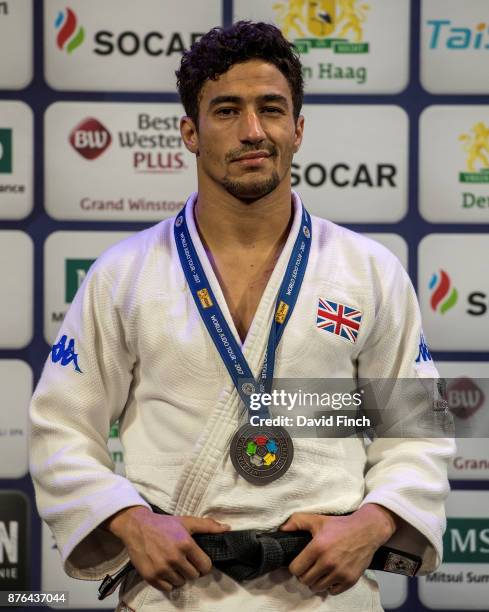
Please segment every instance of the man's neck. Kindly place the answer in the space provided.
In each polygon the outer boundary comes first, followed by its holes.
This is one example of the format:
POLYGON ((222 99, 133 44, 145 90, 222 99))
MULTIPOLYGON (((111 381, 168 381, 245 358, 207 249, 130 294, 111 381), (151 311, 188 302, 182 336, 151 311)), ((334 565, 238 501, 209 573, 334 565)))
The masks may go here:
POLYGON ((268 250, 278 242, 285 243, 293 213, 290 185, 280 185, 272 192, 266 196, 250 203, 241 201, 222 189, 212 186, 199 192, 194 211, 196 223, 200 234, 206 246, 214 253, 218 251, 225 252, 229 250, 239 251, 256 250, 254 251, 268 250))

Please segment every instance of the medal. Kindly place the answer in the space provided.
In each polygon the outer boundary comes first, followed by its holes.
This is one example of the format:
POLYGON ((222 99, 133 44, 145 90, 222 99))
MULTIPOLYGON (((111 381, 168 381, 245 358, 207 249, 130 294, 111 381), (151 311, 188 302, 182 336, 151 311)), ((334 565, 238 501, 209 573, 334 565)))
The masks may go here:
POLYGON ((249 482, 259 486, 267 484, 281 477, 288 469, 292 463, 294 451, 292 440, 287 431, 282 427, 256 427, 245 423, 234 435, 230 447, 230 457, 236 471, 249 482))
MULTIPOLYGON (((270 416, 268 408, 262 404, 256 413, 250 407, 250 396, 270 391, 272 385, 276 348, 293 311, 306 269, 310 249, 312 228, 310 217, 303 206, 301 223, 277 298, 262 369, 258 379, 256 380, 220 308, 195 249, 187 224, 185 207, 178 215, 174 224, 174 237, 181 265, 198 311, 219 353, 248 412, 248 416, 254 415, 266 418, 270 416)), ((260 486, 272 482, 284 475, 292 463, 294 452, 291 437, 283 427, 257 427, 246 423, 234 434, 230 447, 230 457, 235 470, 250 483, 260 486)))

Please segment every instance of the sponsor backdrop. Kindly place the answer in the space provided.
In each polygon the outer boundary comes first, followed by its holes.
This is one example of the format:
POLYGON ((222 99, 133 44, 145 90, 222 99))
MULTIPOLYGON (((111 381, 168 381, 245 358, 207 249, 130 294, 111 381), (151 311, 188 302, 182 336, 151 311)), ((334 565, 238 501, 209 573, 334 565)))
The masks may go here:
MULTIPOLYGON (((489 610, 489 280, 486 263, 489 246, 489 16, 484 0, 163 0, 0 0, 0 589, 68 590, 71 597, 66 607, 79 610, 114 607, 116 598, 97 603, 95 583, 74 581, 64 575, 51 534, 37 516, 28 470, 27 413, 29 398, 66 310, 92 262, 111 244, 166 217, 173 216, 196 185, 193 159, 182 145, 178 127, 182 110, 176 94, 174 73, 183 52, 209 28, 243 18, 275 22, 301 52, 306 86, 306 139, 293 164, 292 181, 312 213, 329 218, 382 242, 400 258, 418 289, 427 341, 442 374, 450 379, 446 395, 459 431, 467 432, 450 467, 451 484, 443 566, 430 577, 414 580, 382 574, 378 576, 385 608, 413 612, 428 610, 489 610)), ((108 441, 116 471, 124 474, 123 453, 115 424, 108 441)))

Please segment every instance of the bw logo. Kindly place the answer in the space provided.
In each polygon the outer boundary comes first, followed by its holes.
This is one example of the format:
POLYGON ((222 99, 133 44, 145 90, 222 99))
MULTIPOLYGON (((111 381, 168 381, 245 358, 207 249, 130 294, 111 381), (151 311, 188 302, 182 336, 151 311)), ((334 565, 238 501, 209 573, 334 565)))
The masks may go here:
POLYGON ((70 135, 69 140, 74 149, 83 157, 88 160, 93 160, 99 157, 110 145, 112 141, 111 134, 99 120, 95 118, 87 118, 80 122, 72 131, 70 135))

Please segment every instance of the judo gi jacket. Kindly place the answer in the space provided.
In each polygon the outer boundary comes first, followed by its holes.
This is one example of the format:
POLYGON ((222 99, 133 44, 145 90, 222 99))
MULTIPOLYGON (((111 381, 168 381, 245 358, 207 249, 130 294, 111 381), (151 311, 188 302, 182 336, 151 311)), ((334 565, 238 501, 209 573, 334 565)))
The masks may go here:
MULTIPOLYGON (((211 517, 230 524, 233 529, 275 530, 294 512, 344 514, 371 502, 383 505, 407 521, 398 536, 417 544, 424 560, 420 573, 432 572, 441 561, 445 501, 448 490, 446 468, 455 446, 450 438, 378 438, 369 444, 362 438, 296 438, 294 461, 285 476, 264 487, 256 487, 236 474, 229 457, 229 441, 242 420, 244 407, 198 312, 177 256, 172 217, 111 247, 91 267, 66 316, 33 397, 31 408, 31 469, 39 512, 54 534, 66 573, 76 578, 98 580, 120 568, 129 559, 120 541, 99 526, 105 519, 127 506, 155 504, 169 513, 211 517), (115 474, 107 443, 111 425, 119 419, 126 475, 115 474)), ((297 303, 276 351, 275 376, 279 378, 342 378, 419 379, 439 376, 424 346, 418 303, 411 282, 397 258, 379 244, 328 221, 313 217, 311 252, 297 303), (355 340, 318 327, 318 300, 359 310, 362 318, 355 340)), ((337 597, 312 593, 284 568, 241 585, 216 570, 167 595, 130 577, 122 589, 120 610, 191 610, 222 612, 236 609, 277 611, 382 610, 374 574, 368 570, 355 586, 337 597)), ((241 343, 218 282, 201 243, 193 215, 194 193, 186 207, 187 223, 199 257, 225 317, 256 377, 260 371, 279 287, 301 222, 301 200, 293 193, 294 217, 289 236, 261 299, 245 342, 241 343)), ((406 397, 405 413, 418 409, 417 400, 406 397)))

